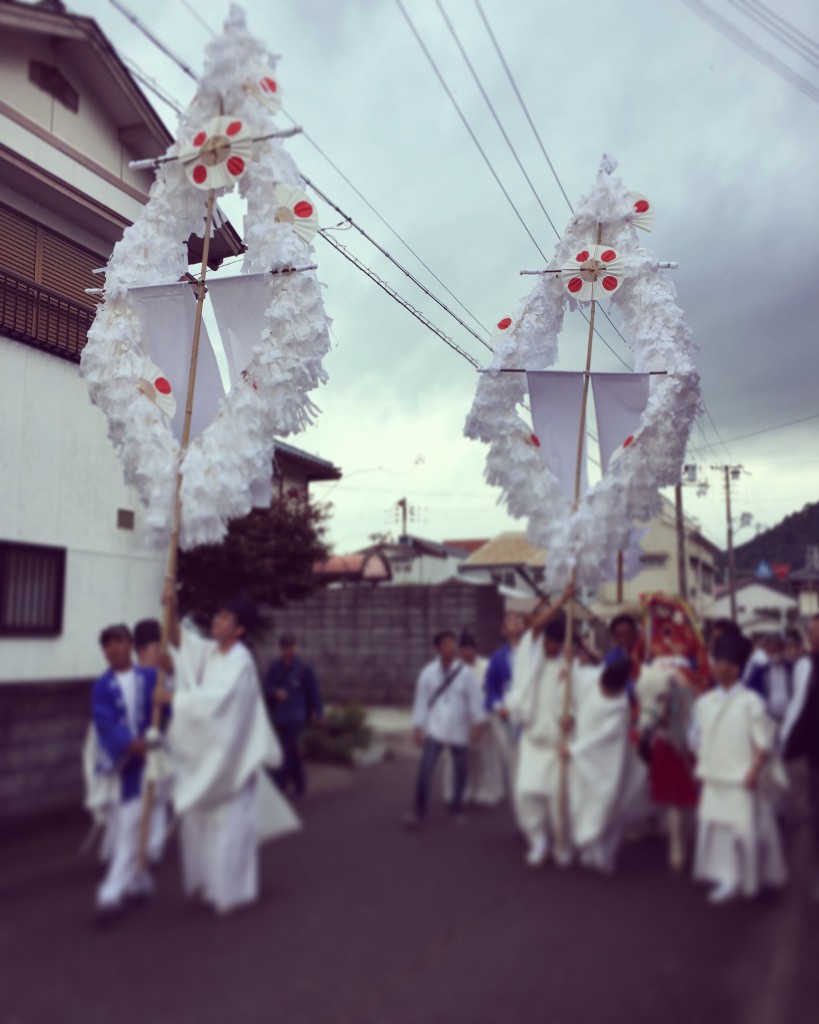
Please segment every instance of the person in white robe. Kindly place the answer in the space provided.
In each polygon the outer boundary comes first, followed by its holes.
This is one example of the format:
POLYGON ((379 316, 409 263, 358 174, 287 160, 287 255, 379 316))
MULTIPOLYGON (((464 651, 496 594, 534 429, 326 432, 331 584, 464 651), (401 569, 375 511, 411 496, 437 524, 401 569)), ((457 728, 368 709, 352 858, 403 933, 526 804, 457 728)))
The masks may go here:
MULTIPOLYGON (((491 807, 497 805, 503 798, 505 791, 504 766, 501 753, 491 728, 480 729, 477 739, 469 744, 467 763, 467 781, 463 799, 464 803, 491 807)), ((480 701, 484 702, 484 686, 488 660, 478 654, 476 641, 471 633, 463 632, 459 639, 459 655, 464 664, 472 670, 479 687, 480 701)), ((445 800, 451 804, 454 794, 454 776, 450 758, 444 761, 443 786, 445 800)))
POLYGON ((699 697, 694 707, 691 746, 698 755, 697 774, 703 785, 698 814, 698 833, 694 869, 694 879, 710 882, 713 886, 708 900, 716 905, 742 896, 752 899, 763 885, 782 886, 788 877, 773 807, 771 787, 782 780, 781 766, 773 757, 775 728, 759 695, 743 686, 742 673, 751 651, 751 644, 741 633, 726 633, 715 641, 712 650, 712 671, 717 687, 699 697))
MULTIPOLYGON (((210 639, 203 639, 188 628, 180 628, 174 608, 171 636, 176 685, 175 693, 163 695, 173 710, 167 737, 174 771, 173 807, 181 818, 181 845, 184 888, 189 897, 197 895, 221 914, 256 901, 258 894, 258 846, 261 841, 299 829, 299 820, 268 778, 266 770, 278 767, 283 757, 263 704, 256 666, 243 639, 256 614, 252 604, 241 599, 227 603, 213 616, 210 639)), ((165 600, 175 602, 175 595, 166 594, 165 600)))
POLYGON ((569 780, 571 770, 566 747, 576 715, 576 709, 586 689, 593 683, 598 671, 584 667, 575 658, 569 670, 564 654, 566 623, 563 608, 573 594, 568 587, 558 601, 535 616, 530 627, 521 640, 516 653, 512 686, 505 701, 511 720, 521 730, 515 784, 515 808, 518 824, 529 844, 526 862, 530 867, 540 867, 552 852, 557 863, 564 866, 573 859, 570 812, 568 804, 569 780), (566 699, 567 684, 570 688, 568 703, 566 699))
POLYGON ((630 741, 630 706, 627 689, 632 669, 631 660, 625 657, 612 662, 600 671, 598 684, 588 687, 578 705, 574 734, 568 746, 571 766, 569 803, 572 823, 572 836, 582 864, 606 873, 614 872, 618 849, 626 829, 639 820, 648 808, 648 773, 630 741))

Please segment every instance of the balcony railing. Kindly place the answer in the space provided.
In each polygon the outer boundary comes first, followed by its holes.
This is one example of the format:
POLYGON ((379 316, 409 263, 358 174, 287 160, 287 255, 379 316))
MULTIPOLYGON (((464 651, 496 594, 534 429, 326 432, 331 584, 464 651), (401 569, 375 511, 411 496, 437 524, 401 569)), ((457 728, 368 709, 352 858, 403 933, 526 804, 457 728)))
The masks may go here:
POLYGON ((48 289, 4 270, 0 270, 0 333, 47 350, 64 358, 77 362, 86 343, 88 330, 95 316, 95 312, 48 289))

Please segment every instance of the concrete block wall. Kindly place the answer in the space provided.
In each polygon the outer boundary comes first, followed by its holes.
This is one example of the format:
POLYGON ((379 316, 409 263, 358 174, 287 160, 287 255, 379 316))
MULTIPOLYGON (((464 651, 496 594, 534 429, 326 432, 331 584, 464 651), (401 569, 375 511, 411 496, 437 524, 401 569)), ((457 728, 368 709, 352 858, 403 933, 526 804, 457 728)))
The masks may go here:
POLYGON ((84 792, 81 762, 82 749, 90 714, 91 679, 70 681, 13 683, 0 686, 0 834, 17 823, 82 806, 84 792))
POLYGON ((356 700, 378 705, 407 705, 411 701, 415 680, 421 667, 435 655, 431 637, 442 629, 468 630, 475 634, 481 653, 489 655, 500 643, 499 633, 504 603, 494 586, 475 586, 455 582, 435 586, 351 587, 322 590, 300 604, 270 612, 271 625, 254 649, 261 673, 278 653, 278 637, 284 632, 295 632, 303 655, 315 668, 325 700, 356 700))

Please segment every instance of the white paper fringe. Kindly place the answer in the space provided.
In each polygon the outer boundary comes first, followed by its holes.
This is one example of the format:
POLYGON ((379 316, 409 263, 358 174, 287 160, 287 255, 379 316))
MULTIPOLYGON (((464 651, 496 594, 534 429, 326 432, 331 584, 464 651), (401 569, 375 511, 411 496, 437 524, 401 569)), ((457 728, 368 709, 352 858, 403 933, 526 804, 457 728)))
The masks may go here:
MULTIPOLYGON (((273 277, 267 324, 246 375, 221 401, 214 422, 190 445, 183 462, 181 546, 186 548, 222 540, 230 520, 270 503, 274 437, 299 432, 312 422, 318 410, 307 394, 327 379, 321 361, 329 349, 329 324, 314 271, 273 277)), ((147 509, 147 539, 158 548, 168 543, 179 451, 166 418, 136 390, 144 355, 139 324, 128 303, 129 288, 177 281, 187 270, 185 241, 191 233, 203 234, 205 194, 190 185, 177 161, 163 164, 151 189, 148 204, 114 249, 106 272, 105 299, 90 330, 80 364, 93 402, 107 414, 110 436, 123 463, 126 482, 135 486, 147 509)), ((245 89, 246 72, 261 64, 275 71, 276 59, 247 31, 243 10, 232 5, 223 35, 209 44, 197 95, 180 122, 178 138, 185 143, 211 118, 226 111, 250 125, 255 138, 277 130, 271 112, 245 89)), ((238 186, 248 205, 245 221, 246 256, 241 272, 261 272, 314 262, 312 246, 306 245, 288 223, 276 223, 276 183, 304 186, 296 165, 277 140, 256 143, 256 152, 238 186)))
POLYGON ((695 348, 667 271, 655 269, 656 257, 638 244, 637 230, 629 224, 629 190, 611 174, 617 163, 606 157, 591 191, 583 198, 557 246, 549 269, 558 268, 577 251, 597 241, 597 224, 603 224, 602 241, 625 257, 625 280, 611 301, 611 311, 622 319, 621 329, 633 350, 636 372, 666 370, 668 375, 652 377, 650 398, 634 444, 583 498, 575 513, 570 510, 554 476, 544 468, 540 454, 531 442, 531 424, 517 410, 526 397, 526 375, 492 372, 505 368, 547 369, 556 362, 564 312, 578 308, 554 273, 541 276, 521 305, 512 324, 497 346, 488 372, 480 375, 475 399, 464 430, 467 436, 489 444, 485 474, 488 483, 501 487, 510 514, 527 520, 530 543, 547 549, 546 584, 553 593, 565 585, 576 566, 578 583, 591 587, 603 580, 613 551, 626 547, 633 521, 646 521, 661 510, 659 488, 678 483, 687 441, 700 406, 699 376, 694 365, 695 348))

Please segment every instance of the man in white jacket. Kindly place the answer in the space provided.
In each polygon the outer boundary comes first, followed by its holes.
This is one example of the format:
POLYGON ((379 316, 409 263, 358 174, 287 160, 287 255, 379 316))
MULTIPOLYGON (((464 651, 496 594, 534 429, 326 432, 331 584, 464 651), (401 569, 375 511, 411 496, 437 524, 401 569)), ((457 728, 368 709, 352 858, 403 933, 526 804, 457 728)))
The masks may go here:
POLYGON ((485 716, 481 686, 473 670, 457 657, 459 647, 452 631, 442 631, 433 638, 437 657, 423 668, 417 680, 413 716, 415 743, 423 748, 416 784, 414 807, 405 817, 405 824, 411 828, 419 827, 426 815, 435 768, 443 749, 449 748, 453 764, 454 784, 450 809, 456 821, 462 821, 462 805, 467 782, 469 743, 478 739, 485 716))
MULTIPOLYGON (((300 824, 288 805, 268 779, 265 769, 278 767, 283 756, 266 714, 253 657, 242 641, 256 614, 251 603, 241 599, 225 603, 212 619, 211 639, 204 639, 188 629, 181 629, 174 609, 171 637, 175 667, 175 691, 160 698, 174 707, 167 737, 175 773, 174 806, 182 820, 181 841, 185 890, 190 895, 198 895, 221 914, 256 900, 258 893, 258 841, 295 830, 300 824)), ((175 595, 166 595, 166 600, 175 601, 175 595)))

